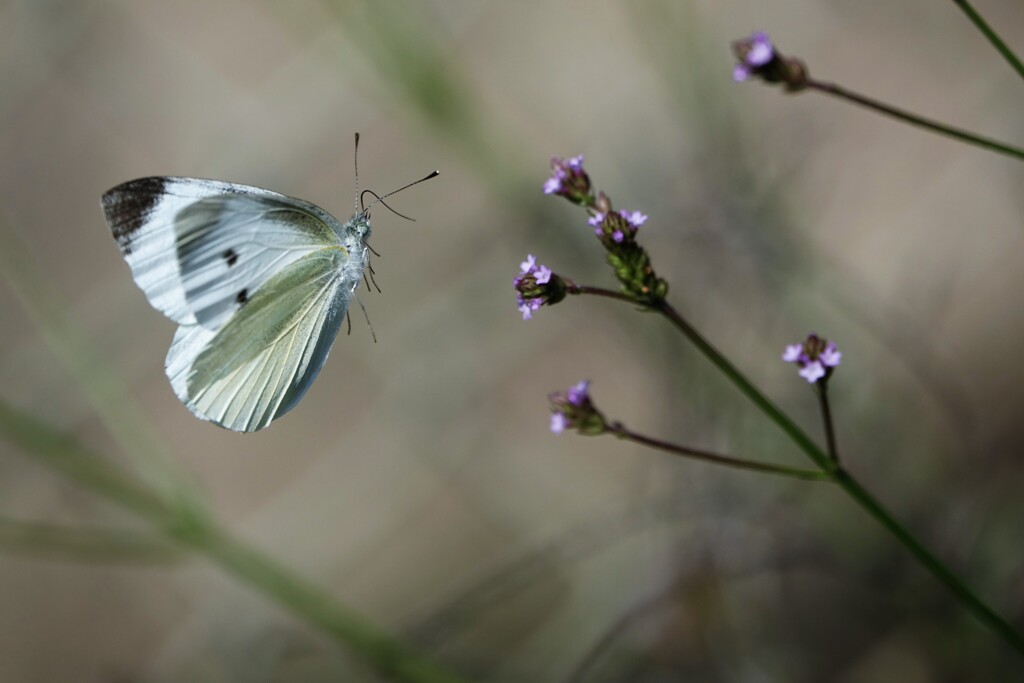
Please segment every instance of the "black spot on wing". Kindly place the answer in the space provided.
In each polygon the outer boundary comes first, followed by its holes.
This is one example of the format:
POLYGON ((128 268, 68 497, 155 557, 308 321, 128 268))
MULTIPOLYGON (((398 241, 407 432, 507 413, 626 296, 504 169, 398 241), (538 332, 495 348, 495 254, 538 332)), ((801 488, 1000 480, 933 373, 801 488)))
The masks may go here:
POLYGON ((243 288, 236 296, 236 302, 240 305, 244 305, 248 300, 247 289, 243 288))
POLYGON ((226 260, 228 267, 233 266, 237 263, 238 259, 238 254, 233 249, 229 248, 221 255, 226 260))
POLYGON ((124 254, 131 254, 131 243, 134 235, 144 224, 166 189, 167 179, 162 177, 149 177, 126 182, 111 189, 102 196, 101 203, 106 219, 114 237, 124 254))

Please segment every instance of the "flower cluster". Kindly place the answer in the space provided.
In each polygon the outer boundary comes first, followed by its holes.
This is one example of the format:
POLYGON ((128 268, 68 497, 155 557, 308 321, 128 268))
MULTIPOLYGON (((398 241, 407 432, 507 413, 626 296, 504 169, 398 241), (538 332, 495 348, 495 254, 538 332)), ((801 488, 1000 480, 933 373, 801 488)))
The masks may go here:
POLYGON ((799 375, 803 377, 810 383, 815 383, 821 380, 827 380, 835 368, 840 364, 842 354, 838 350, 835 343, 810 334, 804 343, 788 345, 782 355, 782 360, 795 363, 800 367, 799 375))
POLYGON ((583 154, 567 159, 553 157, 551 163, 553 174, 545 182, 543 188, 545 194, 552 194, 564 197, 574 203, 588 206, 593 204, 594 200, 592 194, 590 180, 583 168, 583 154))
POLYGON ((520 273, 513 281, 517 296, 518 309, 522 313, 524 321, 532 318, 532 313, 537 310, 543 305, 556 303, 562 300, 566 294, 566 283, 546 266, 537 264, 534 256, 530 254, 525 261, 520 264, 520 273))
POLYGON ((624 211, 612 212, 614 211, 604 212, 597 211, 588 220, 588 224, 595 228, 595 234, 605 240, 609 240, 617 244, 621 244, 627 239, 632 240, 635 236, 637 229, 647 221, 648 217, 639 211, 628 212, 624 211))
POLYGON ((582 381, 563 392, 556 392, 549 395, 552 413, 550 424, 551 431, 557 434, 561 433, 567 429, 575 429, 580 433, 586 435, 598 435, 604 433, 607 429, 607 424, 604 417, 594 406, 589 394, 590 381, 582 381))
POLYGON ((806 88, 809 76, 806 67, 800 60, 787 57, 779 53, 766 33, 758 31, 747 37, 733 42, 732 49, 738 61, 733 70, 733 80, 739 82, 748 80, 755 77, 769 83, 783 83, 788 92, 795 92, 806 88))

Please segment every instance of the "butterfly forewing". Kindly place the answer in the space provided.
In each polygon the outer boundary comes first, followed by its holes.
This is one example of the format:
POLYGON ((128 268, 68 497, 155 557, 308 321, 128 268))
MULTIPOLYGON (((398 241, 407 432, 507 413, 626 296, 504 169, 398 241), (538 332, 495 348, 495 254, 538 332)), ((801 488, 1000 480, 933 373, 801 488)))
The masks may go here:
POLYGON ((250 195, 221 195, 200 200, 179 211, 175 218, 177 256, 187 304, 199 324, 212 329, 218 328, 275 273, 313 251, 338 242, 337 233, 321 220, 303 209, 274 197, 250 195))
POLYGON ((308 254, 273 276, 215 333, 200 325, 181 326, 167 356, 167 374, 178 397, 198 416, 235 431, 252 431, 262 428, 294 406, 312 383, 326 359, 348 304, 351 288, 339 275, 349 255, 342 247, 331 247, 308 254))
POLYGON ((152 305, 179 324, 200 324, 215 329, 228 318, 241 300, 250 297, 273 273, 311 251, 338 242, 338 222, 313 204, 254 187, 194 178, 158 177, 130 181, 108 191, 101 199, 106 218, 138 285, 143 289, 152 305))

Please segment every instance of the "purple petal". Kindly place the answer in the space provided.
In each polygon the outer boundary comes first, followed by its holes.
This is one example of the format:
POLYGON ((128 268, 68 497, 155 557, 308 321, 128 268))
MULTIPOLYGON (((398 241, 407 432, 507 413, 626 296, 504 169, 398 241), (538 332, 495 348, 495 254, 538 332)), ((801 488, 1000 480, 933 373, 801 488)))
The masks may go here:
POLYGON ((835 367, 839 365, 841 361, 842 353, 838 351, 834 343, 830 342, 819 356, 819 360, 826 366, 831 367, 835 367))
POLYGON ((638 228, 644 224, 648 220, 648 216, 643 214, 639 211, 634 211, 631 213, 621 210, 620 215, 630 223, 634 228, 638 228))
POLYGON ((534 268, 536 261, 535 257, 531 254, 529 254, 526 260, 520 264, 521 272, 524 275, 529 273, 534 268))
POLYGON ((555 413, 551 415, 550 425, 550 429, 553 433, 558 434, 562 433, 568 426, 568 419, 561 413, 555 413))
POLYGON ((763 66, 772 60, 774 53, 774 49, 771 41, 765 32, 756 32, 751 37, 751 44, 750 50, 746 56, 745 61, 747 65, 755 67, 763 66))
POLYGON ((517 308, 522 314, 522 320, 528 320, 532 318, 532 309, 527 303, 523 303, 517 308))
POLYGON ((578 406, 582 404, 588 397, 588 392, 590 381, 585 380, 572 387, 566 392, 566 396, 569 403, 578 406))
POLYGON ((553 194, 558 192, 561 190, 562 184, 560 177, 551 177, 546 180, 543 187, 544 194, 553 194))
POLYGON ((565 165, 572 169, 577 171, 582 170, 583 161, 585 160, 583 154, 576 156, 569 159, 565 162, 565 165))
MULTIPOLYGON (((748 80, 751 74, 750 70, 744 65, 738 64, 734 66, 732 77, 735 82, 742 82, 748 80)), ((551 193, 547 191, 547 185, 545 185, 545 192, 551 193)))
POLYGON ((798 343, 798 344, 787 345, 783 354, 782 355, 782 360, 786 362, 796 362, 802 355, 803 345, 798 343))
POLYGON ((535 275, 535 279, 538 284, 547 284, 550 280, 552 272, 548 267, 543 265, 538 267, 535 275))
POLYGON ((806 379, 810 383, 815 383, 819 379, 825 375, 825 370, 823 365, 818 361, 812 361, 800 370, 798 374, 806 379))
POLYGON ((605 217, 605 213, 598 213, 588 218, 588 224, 592 226, 600 226, 603 222, 605 217))
POLYGON ((621 243, 624 238, 624 233, 620 230, 615 230, 612 235, 612 239, 617 243, 621 243))

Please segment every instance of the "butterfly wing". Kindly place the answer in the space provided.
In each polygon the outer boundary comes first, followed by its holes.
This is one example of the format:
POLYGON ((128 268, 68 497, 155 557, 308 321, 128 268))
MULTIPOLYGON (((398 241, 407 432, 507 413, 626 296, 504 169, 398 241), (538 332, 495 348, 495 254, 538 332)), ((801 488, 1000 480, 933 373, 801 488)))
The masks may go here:
POLYGON ((166 371, 177 397, 197 416, 236 431, 256 431, 292 408, 307 390, 326 359, 354 289, 362 275, 365 253, 353 254, 339 239, 345 228, 316 205, 259 188, 194 178, 154 177, 130 181, 110 190, 101 198, 105 216, 136 281, 153 306, 180 324, 166 360, 166 371))
POLYGON ((153 306, 180 324, 199 324, 214 331, 224 324, 246 299, 276 273, 314 250, 338 244, 337 221, 315 205, 259 188, 216 181, 189 178, 153 177, 130 181, 108 191, 101 200, 105 216, 136 281, 153 306))
POLYGON ((178 397, 197 416, 229 429, 246 432, 261 429, 296 405, 317 376, 327 357, 347 308, 352 287, 340 274, 350 255, 343 247, 335 246, 307 254, 273 276, 216 332, 200 324, 180 326, 166 359, 166 372, 178 397))

